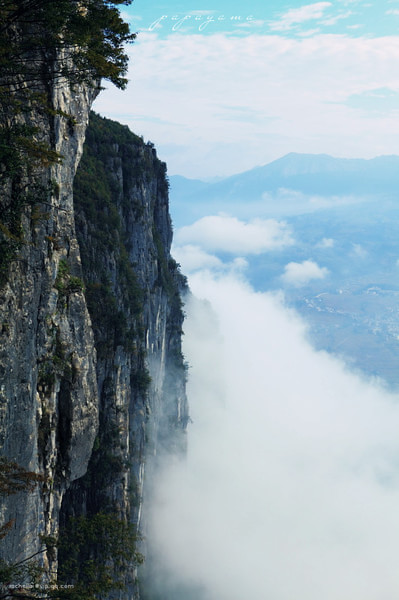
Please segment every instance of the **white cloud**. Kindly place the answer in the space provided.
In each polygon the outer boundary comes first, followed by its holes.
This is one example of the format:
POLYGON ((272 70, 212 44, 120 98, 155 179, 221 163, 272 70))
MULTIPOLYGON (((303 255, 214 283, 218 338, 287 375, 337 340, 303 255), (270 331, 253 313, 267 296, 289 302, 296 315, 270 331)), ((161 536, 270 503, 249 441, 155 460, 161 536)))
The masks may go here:
POLYGON ((208 270, 214 273, 227 273, 227 272, 239 274, 247 269, 249 264, 247 260, 243 257, 236 257, 229 261, 223 261, 216 256, 205 251, 199 246, 189 244, 180 246, 174 244, 172 248, 172 254, 175 259, 181 266, 183 272, 188 275, 200 270, 208 270))
POLYGON ((295 598, 314 600, 398 600, 399 582, 395 561, 399 551, 399 482, 398 467, 399 445, 399 398, 349 373, 341 361, 312 349, 305 340, 303 323, 273 296, 257 293, 231 276, 214 278, 201 273, 190 280, 194 294, 212 303, 213 314, 208 305, 195 301, 186 307, 190 317, 185 325, 184 352, 190 363, 189 395, 193 422, 188 435, 189 449, 186 461, 171 465, 158 477, 149 538, 155 557, 163 595, 168 596, 168 579, 200 591, 196 594, 169 595, 173 597, 194 597, 199 600, 241 600, 245 598, 291 600, 295 598))
POLYGON ((198 246, 188 244, 183 246, 174 246, 172 252, 175 259, 182 267, 183 273, 190 273, 199 269, 219 269, 223 268, 223 264, 221 260, 215 256, 206 252, 198 246))
POLYGON ((329 272, 327 268, 319 266, 316 262, 310 260, 306 260, 301 263, 291 262, 286 265, 284 273, 281 278, 284 283, 296 287, 302 286, 315 279, 323 279, 327 276, 329 272))
POLYGON ((330 238, 323 238, 317 245, 317 247, 326 249, 334 247, 335 241, 334 239, 330 238))
POLYGON ((331 26, 335 25, 340 21, 348 18, 353 15, 353 11, 347 11, 345 12, 339 13, 336 15, 328 18, 321 21, 321 24, 325 26, 331 26))
POLYGON ((273 219, 254 219, 248 222, 241 221, 235 217, 224 215, 202 217, 192 225, 183 227, 176 232, 175 239, 177 245, 188 244, 198 245, 209 251, 227 252, 235 254, 260 254, 267 251, 283 247, 293 243, 290 230, 284 222, 279 222, 273 219))
POLYGON ((319 2, 313 4, 291 9, 284 13, 279 20, 269 24, 271 30, 278 31, 289 31, 292 27, 305 22, 322 18, 326 10, 332 6, 331 2, 319 2))
POLYGON ((180 173, 192 177, 223 175, 246 170, 257 164, 264 164, 291 151, 315 153, 324 152, 338 156, 352 156, 368 158, 381 154, 396 154, 398 148, 399 120, 388 114, 366 113, 359 108, 344 105, 348 98, 374 89, 385 88, 399 91, 399 37, 375 38, 353 38, 343 35, 319 35, 292 40, 278 35, 249 35, 244 38, 220 33, 206 36, 173 34, 163 40, 155 34, 143 33, 128 51, 131 55, 130 84, 124 93, 108 85, 109 89, 101 93, 93 106, 96 110, 129 125, 135 132, 154 142, 162 159, 167 161, 170 173, 180 173), (241 108, 243 119, 234 113, 241 108), (254 117, 249 123, 245 111, 254 117))

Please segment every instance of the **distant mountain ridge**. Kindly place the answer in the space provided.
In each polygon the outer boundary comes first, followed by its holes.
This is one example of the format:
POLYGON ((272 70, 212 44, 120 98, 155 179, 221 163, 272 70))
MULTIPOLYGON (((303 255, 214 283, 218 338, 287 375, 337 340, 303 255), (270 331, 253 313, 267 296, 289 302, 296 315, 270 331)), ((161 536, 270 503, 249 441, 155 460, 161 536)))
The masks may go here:
POLYGON ((275 192, 282 188, 301 192, 305 194, 316 194, 322 196, 349 194, 359 195, 394 194, 399 188, 399 156, 394 155, 382 156, 371 159, 353 159, 335 158, 326 154, 307 154, 289 153, 281 158, 262 166, 226 178, 214 183, 188 179, 181 176, 171 176, 170 181, 173 201, 178 202, 184 201, 219 200, 240 201, 244 200, 251 201, 261 199, 263 194, 275 192))
POLYGON ((235 258, 244 258, 242 275, 256 291, 265 292, 283 289, 285 302, 296 310, 307 322, 309 338, 316 348, 342 356, 346 363, 372 377, 381 377, 392 389, 399 390, 399 321, 398 317, 399 227, 399 156, 381 156, 370 160, 334 158, 325 154, 317 155, 291 153, 269 164, 211 183, 183 179, 171 177, 171 209, 175 226, 183 227, 209 215, 223 214, 228 218, 219 220, 218 235, 223 238, 234 218, 252 226, 258 220, 276 219, 290 231, 293 243, 254 254, 237 244, 235 254, 223 247, 212 246, 207 235, 217 221, 208 220, 198 227, 186 228, 185 235, 176 237, 179 244, 179 261, 191 260, 193 269, 197 268, 195 260, 205 268, 233 267, 235 258), (299 274, 304 271, 310 263, 321 276, 302 280, 285 278, 289 265, 299 274))
POLYGON ((309 212, 325 208, 338 208, 343 205, 376 202, 384 202, 391 208, 395 208, 399 198, 399 156, 391 155, 369 159, 353 158, 335 158, 326 154, 298 154, 293 152, 268 164, 213 182, 207 182, 196 179, 188 179, 179 175, 174 175, 169 178, 172 216, 175 226, 179 227, 207 215, 222 212, 234 213, 238 218, 278 217, 309 212))

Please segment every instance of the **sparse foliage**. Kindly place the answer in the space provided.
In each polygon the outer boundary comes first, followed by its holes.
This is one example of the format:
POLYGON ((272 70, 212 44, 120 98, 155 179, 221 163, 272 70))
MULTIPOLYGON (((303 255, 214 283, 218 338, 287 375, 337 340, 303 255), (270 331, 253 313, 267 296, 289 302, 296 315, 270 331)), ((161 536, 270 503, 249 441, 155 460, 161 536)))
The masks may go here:
POLYGON ((0 457, 0 496, 8 496, 23 491, 32 492, 37 484, 44 481, 45 479, 43 475, 26 470, 15 462, 9 460, 4 457, 0 457))
POLYGON ((143 558, 136 548, 138 538, 134 531, 134 526, 119 519, 116 515, 100 512, 90 517, 82 516, 70 519, 65 529, 60 532, 59 554, 61 566, 58 579, 61 584, 73 584, 74 588, 61 593, 58 597, 73 600, 90 600, 107 597, 112 590, 122 590, 125 586, 126 571, 132 563, 137 565, 143 563, 143 558))

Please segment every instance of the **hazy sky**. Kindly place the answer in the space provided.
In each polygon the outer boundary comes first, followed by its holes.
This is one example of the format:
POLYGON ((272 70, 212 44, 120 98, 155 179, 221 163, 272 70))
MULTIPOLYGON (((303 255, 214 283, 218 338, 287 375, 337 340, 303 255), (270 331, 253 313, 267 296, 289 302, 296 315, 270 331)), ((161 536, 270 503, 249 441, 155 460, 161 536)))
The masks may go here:
POLYGON ((338 0, 315 2, 250 0, 246 3, 221 1, 151 2, 137 0, 123 12, 139 35, 135 44, 128 49, 131 59, 128 90, 121 92, 108 85, 94 105, 94 110, 129 125, 134 131, 155 143, 160 157, 168 163, 169 173, 197 177, 232 174, 269 162, 289 152, 329 153, 336 156, 370 158, 379 154, 399 154, 399 34, 399 0, 381 0, 377 3, 359 0, 338 0))

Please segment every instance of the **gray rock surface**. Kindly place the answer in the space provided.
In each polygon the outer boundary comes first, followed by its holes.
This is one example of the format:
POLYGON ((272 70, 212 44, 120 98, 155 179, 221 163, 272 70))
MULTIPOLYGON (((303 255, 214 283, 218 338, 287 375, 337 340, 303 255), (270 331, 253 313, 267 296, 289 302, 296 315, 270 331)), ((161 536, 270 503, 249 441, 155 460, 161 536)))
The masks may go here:
MULTIPOLYGON (((170 254, 172 231, 168 208, 168 190, 165 165, 158 160, 154 148, 119 125, 93 116, 92 128, 103 128, 103 134, 93 132, 87 161, 81 164, 80 188, 75 186, 75 201, 73 194, 74 177, 82 152, 90 106, 97 90, 82 86, 71 90, 65 82, 53 90, 54 107, 75 117, 73 121, 59 115, 30 115, 46 133, 48 143, 64 157, 61 164, 42 168, 42 179, 56 181, 55 191, 48 202, 22 209, 23 245, 0 292, 0 453, 27 469, 45 474, 46 482, 32 493, 21 493, 2 500, 0 515, 2 523, 13 519, 13 527, 0 545, 0 557, 12 561, 24 559, 41 549, 40 534, 55 535, 71 516, 91 514, 110 508, 123 520, 132 522, 139 530, 146 456, 184 448, 188 412, 185 391, 185 372, 181 348, 182 311, 179 293, 186 284, 170 254), (104 197, 90 178, 90 151, 96 153, 100 170, 95 181, 107 189, 104 197)), ((134 563, 126 574, 127 592, 120 592, 118 598, 139 598, 134 563)), ((43 554, 44 564, 55 570, 58 561, 43 554)))
POLYGON ((61 260, 67 264, 72 273, 81 274, 80 254, 75 232, 72 188, 75 171, 82 152, 89 110, 96 91, 85 87, 71 91, 66 84, 54 90, 54 107, 77 116, 73 131, 65 118, 58 116, 29 115, 30 122, 37 120, 37 126, 47 133, 47 142, 63 156, 62 163, 42 170, 43 180, 56 180, 58 189, 47 204, 25 208, 22 217, 24 240, 20 253, 11 266, 7 284, 0 290, 0 321, 2 325, 0 359, 0 390, 1 412, 0 435, 2 454, 29 470, 44 473, 50 483, 33 495, 21 494, 8 500, 2 510, 3 520, 15 519, 15 525, 1 544, 1 555, 18 560, 37 552, 40 546, 39 533, 54 535, 57 529, 57 518, 63 493, 70 483, 85 472, 98 426, 98 403, 96 379, 94 338, 83 292, 78 290, 64 295, 55 288, 61 260))

